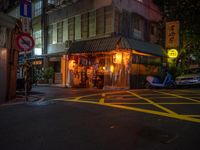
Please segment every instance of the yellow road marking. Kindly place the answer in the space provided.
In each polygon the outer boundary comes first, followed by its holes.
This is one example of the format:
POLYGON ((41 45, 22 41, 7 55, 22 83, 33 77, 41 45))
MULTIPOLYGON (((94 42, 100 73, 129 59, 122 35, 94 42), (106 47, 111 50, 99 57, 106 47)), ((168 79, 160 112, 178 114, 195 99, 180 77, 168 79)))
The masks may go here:
POLYGON ((185 115, 183 116, 192 117, 200 117, 200 115, 185 115))
POLYGON ((174 97, 186 99, 194 102, 200 103, 200 101, 198 100, 187 97, 182 96, 175 94, 163 92, 158 91, 154 91, 154 92, 167 95, 174 96, 174 97))
POLYGON ((103 98, 102 97, 99 101, 99 103, 102 103, 103 104, 105 99, 103 98))
MULTIPOLYGON (((95 96, 99 95, 113 93, 111 94, 126 92, 124 91, 107 91, 109 92, 98 93, 85 95, 76 97, 73 97, 73 99, 78 101, 79 100, 86 97, 95 96)), ((71 98, 72 98, 72 97, 71 96, 71 98)))
POLYGON ((104 98, 106 94, 104 92, 102 95, 102 98, 100 98, 99 103, 103 104, 105 99, 104 98))
POLYGON ((187 92, 191 94, 191 93, 194 94, 200 95, 199 91, 187 90, 176 90, 178 91, 187 92))
MULTIPOLYGON (((173 103, 167 102, 163 102, 161 103, 157 103, 155 104, 168 105, 200 105, 200 103, 185 103, 183 102, 184 103, 179 102, 181 103, 175 103, 171 102, 173 103)), ((109 104, 113 104, 116 105, 114 104, 119 105, 127 104, 142 105, 153 105, 150 103, 145 103, 147 102, 141 103, 137 102, 139 103, 135 102, 136 103, 132 102, 134 103, 126 102, 109 102, 109 104)))
POLYGON ((164 107, 154 102, 147 98, 141 96, 135 93, 128 91, 126 92, 131 93, 129 94, 133 95, 139 98, 140 99, 144 100, 159 108, 162 110, 163 110, 171 114, 177 114, 175 112, 171 111, 171 110, 164 107))
POLYGON ((162 112, 151 110, 144 109, 132 107, 118 105, 114 105, 106 103, 101 104, 103 103, 101 103, 89 101, 83 101, 81 100, 77 101, 64 99, 60 99, 58 100, 65 101, 80 103, 84 103, 93 104, 105 106, 109 107, 122 109, 134 111, 150 114, 162 116, 176 119, 187 121, 198 123, 200 123, 200 119, 196 118, 194 118, 182 115, 169 113, 162 112))

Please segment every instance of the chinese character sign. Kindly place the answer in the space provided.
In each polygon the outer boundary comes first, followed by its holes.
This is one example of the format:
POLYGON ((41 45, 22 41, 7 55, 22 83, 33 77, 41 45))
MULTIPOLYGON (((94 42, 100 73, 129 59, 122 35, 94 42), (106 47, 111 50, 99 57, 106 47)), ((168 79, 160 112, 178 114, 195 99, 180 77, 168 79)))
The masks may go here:
POLYGON ((179 30, 180 26, 179 21, 173 21, 171 22, 167 22, 166 25, 166 40, 165 47, 168 48, 175 48, 179 47, 179 30))
POLYGON ((19 1, 20 3, 20 16, 31 18, 32 14, 32 4, 31 0, 21 0, 19 1))

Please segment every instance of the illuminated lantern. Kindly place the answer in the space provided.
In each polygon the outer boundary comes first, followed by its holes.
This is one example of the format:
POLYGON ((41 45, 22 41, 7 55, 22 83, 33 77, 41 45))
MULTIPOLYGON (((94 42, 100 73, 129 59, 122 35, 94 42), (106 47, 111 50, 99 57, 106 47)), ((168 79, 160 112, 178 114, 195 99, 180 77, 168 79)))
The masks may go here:
POLYGON ((122 62, 122 53, 118 52, 113 56, 113 62, 117 64, 121 64, 122 62))
POLYGON ((114 66, 112 64, 110 67, 110 70, 113 74, 114 70, 114 66))
POLYGON ((168 49, 168 54, 169 58, 177 58, 178 54, 178 51, 175 49, 170 49, 169 51, 168 49))
POLYGON ((70 70, 74 70, 75 60, 70 60, 69 63, 69 68, 70 70))

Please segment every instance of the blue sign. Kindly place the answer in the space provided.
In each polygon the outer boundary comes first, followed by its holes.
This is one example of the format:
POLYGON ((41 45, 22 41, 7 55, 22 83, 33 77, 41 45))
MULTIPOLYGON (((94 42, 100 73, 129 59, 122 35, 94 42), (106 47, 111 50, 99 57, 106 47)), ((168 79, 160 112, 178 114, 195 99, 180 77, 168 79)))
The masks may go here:
POLYGON ((31 18, 32 16, 32 4, 31 0, 20 0, 20 16, 31 18))

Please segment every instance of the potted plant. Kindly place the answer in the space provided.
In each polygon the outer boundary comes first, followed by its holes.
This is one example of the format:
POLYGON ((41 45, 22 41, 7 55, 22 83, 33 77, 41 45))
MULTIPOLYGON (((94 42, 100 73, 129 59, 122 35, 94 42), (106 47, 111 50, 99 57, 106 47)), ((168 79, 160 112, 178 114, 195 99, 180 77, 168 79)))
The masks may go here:
POLYGON ((45 71, 44 75, 46 79, 47 79, 49 84, 52 84, 53 82, 54 71, 53 67, 49 67, 45 69, 45 71))

